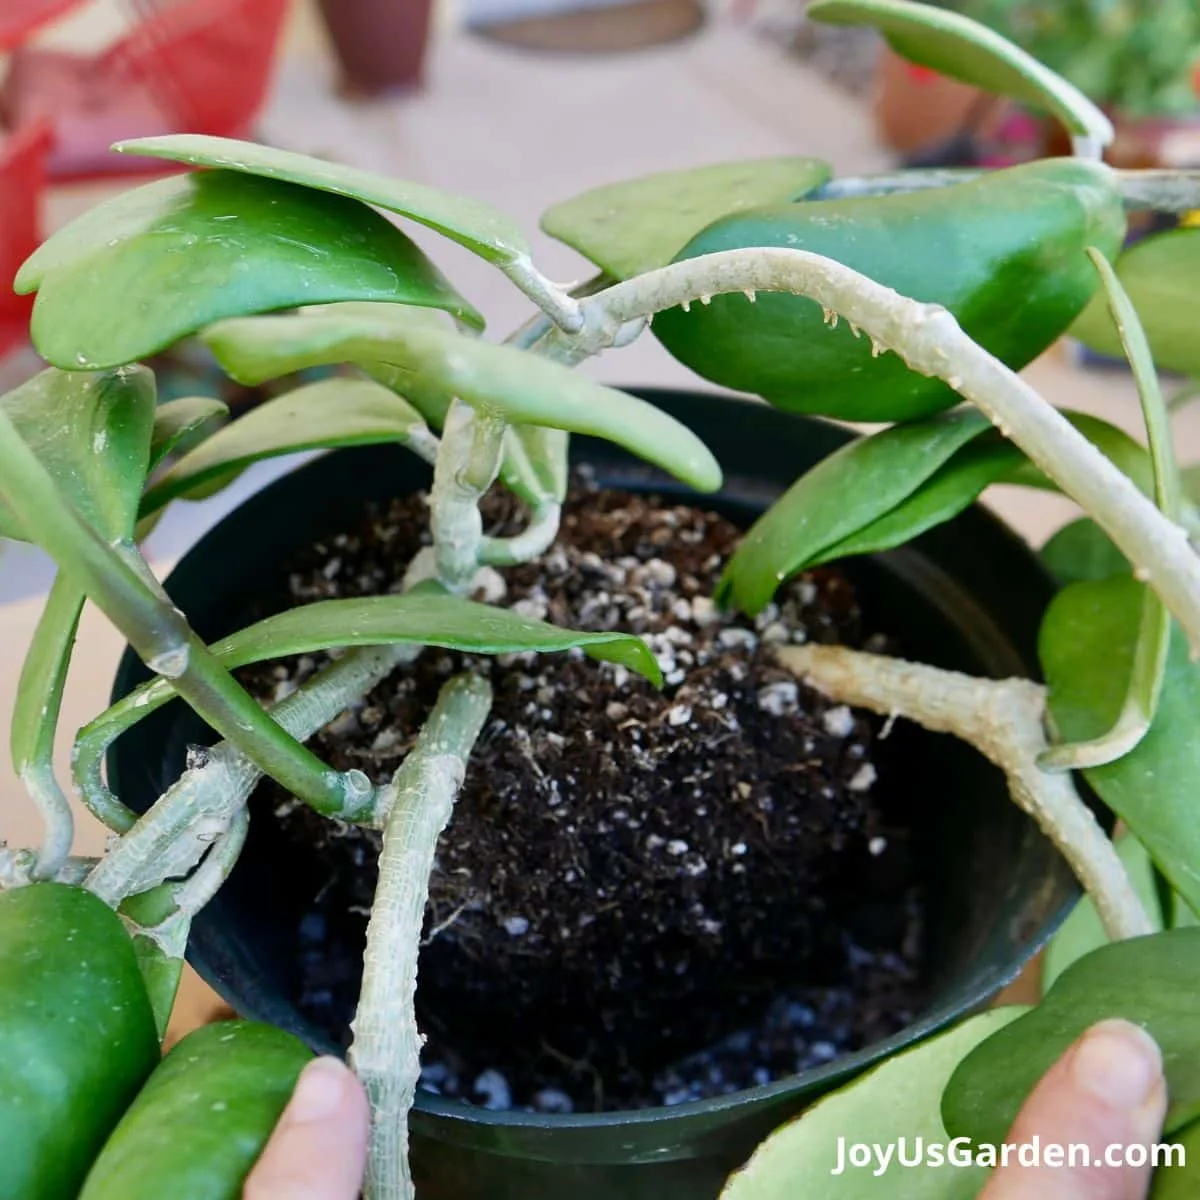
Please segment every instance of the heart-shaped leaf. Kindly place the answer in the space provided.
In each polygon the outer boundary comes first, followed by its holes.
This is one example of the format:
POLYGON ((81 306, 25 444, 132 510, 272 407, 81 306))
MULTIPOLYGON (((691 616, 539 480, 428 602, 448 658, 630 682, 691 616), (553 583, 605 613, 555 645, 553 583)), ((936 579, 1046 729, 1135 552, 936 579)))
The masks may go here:
MULTIPOLYGON (((1162 369, 1200 375, 1200 344, 1195 331, 1195 284, 1200 275, 1200 228, 1189 226, 1144 238, 1122 253, 1116 264, 1117 273, 1145 329, 1155 363, 1162 369)), ((1069 331, 1093 350, 1115 356, 1122 355, 1122 345, 1116 324, 1102 294, 1097 294, 1069 331)))
MULTIPOLYGON (((1092 951, 1110 942, 1092 898, 1084 895, 1052 938, 1044 953, 1041 975, 1043 996, 1068 967, 1092 951)), ((1154 867, 1148 853, 1138 840, 1126 831, 1116 840, 1116 852, 1129 875, 1131 882, 1149 917, 1154 931, 1164 928, 1162 909, 1154 867)))
MULTIPOLYGON (((620 664, 661 687, 661 669, 645 641, 625 633, 569 630, 517 614, 511 610, 469 601, 433 590, 415 590, 404 594, 317 602, 264 619, 212 645, 210 649, 228 670, 270 659, 356 645, 415 644, 479 654, 500 654, 526 652, 553 653, 581 647, 593 659, 620 664)), ((172 698, 173 692, 169 681, 160 677, 133 690, 88 727, 93 732, 103 728, 110 740, 172 698)))
POLYGON ((407 445, 431 459, 437 445, 420 414, 392 391, 372 381, 340 378, 311 383, 261 404, 211 436, 175 463, 147 492, 141 506, 143 517, 179 497, 186 497, 216 479, 224 486, 246 467, 259 460, 299 451, 395 441, 407 445))
POLYGON ((992 1036, 967 1055, 950 1080, 942 1100, 942 1117, 952 1137, 969 1137, 979 1143, 1002 1144, 1021 1105, 1041 1076, 1088 1027, 1104 1019, 1123 1018, 1146 1028, 1162 1049, 1170 1098, 1165 1133, 1187 1126, 1200 1112, 1200 1022, 1195 1021, 1195 999, 1200 990, 1200 927, 1162 932, 1103 946, 1067 968, 1039 1006, 992 1036))
MULTIPOLYGON (((1049 488, 1054 485, 1014 446, 999 436, 978 410, 962 408, 921 421, 907 422, 851 442, 805 474, 752 526, 727 566, 717 596, 723 602, 755 614, 768 603, 781 582, 808 567, 847 556, 888 550, 955 516, 973 502, 988 485, 1002 482, 1049 488)), ((1064 413, 1074 426, 1145 488, 1153 485, 1147 452, 1125 433, 1087 414, 1064 413)))
POLYGON ((155 411, 150 452, 150 470, 154 469, 179 445, 182 440, 205 424, 228 416, 228 407, 221 401, 206 397, 182 397, 157 406, 155 411))
POLYGON ((699 491, 712 491, 721 485, 721 469, 709 450, 687 427, 643 400, 595 383, 564 366, 517 349, 426 326, 354 315, 322 315, 318 313, 298 318, 272 317, 224 321, 205 330, 202 337, 225 369, 235 379, 248 385, 312 366, 363 360, 385 362, 401 370, 395 385, 406 394, 405 372, 416 387, 436 386, 508 424, 542 426, 606 438, 666 470, 699 491))
POLYGON ((829 165, 819 160, 799 157, 783 157, 731 162, 660 173, 594 189, 548 208, 540 221, 544 232, 574 248, 618 281, 667 265, 690 239, 715 220, 736 211, 801 198, 831 178, 829 165))
MULTIPOLYGON (((83 519, 109 541, 127 538, 132 532, 147 471, 155 405, 154 375, 143 367, 130 367, 102 373, 66 372, 49 368, 0 399, 0 403, 23 439, 55 481, 64 496, 83 519)), ((0 499, 0 536, 28 540, 17 517, 0 499)))
POLYGON ((1132 566, 1104 531, 1089 518, 1079 518, 1060 529, 1049 539, 1040 552, 1044 563, 1061 584, 1105 579, 1114 575, 1131 574, 1132 566))
POLYGON ((529 245, 520 227, 503 213, 479 201, 412 182, 393 179, 353 167, 255 143, 195 134, 182 134, 122 141, 113 147, 117 152, 170 160, 200 167, 219 168, 283 181, 361 201, 414 220, 437 231, 491 262, 507 263, 529 255, 529 245))
POLYGON ((958 1063, 981 1042, 1008 1026, 1026 1010, 1017 1006, 985 1012, 892 1058, 859 1079, 824 1098, 762 1143, 748 1163, 729 1179, 720 1200, 798 1200, 801 1196, 828 1200, 974 1200, 987 1176, 986 1168, 924 1163, 915 1167, 902 1166, 895 1160, 895 1148, 902 1143, 910 1155, 916 1145, 943 1145, 948 1141, 940 1113, 941 1094, 958 1063), (859 1144, 893 1154, 882 1171, 878 1156, 867 1167, 849 1165, 847 1144, 859 1144))
MULTIPOLYGON (((1200 668, 1189 661, 1186 639, 1176 625, 1173 632, 1159 705, 1151 728, 1135 749, 1117 761, 1084 771, 1088 783, 1146 847, 1160 870, 1191 907, 1200 911, 1200 823, 1196 819, 1196 799, 1200 794, 1200 668)), ((1049 689, 1049 711, 1056 730, 1064 741, 1085 741, 1110 729, 1121 708, 1134 659, 1145 587, 1127 575, 1070 585, 1054 598, 1042 622, 1038 650, 1049 689)))
POLYGON ((879 30, 898 54, 911 61, 987 91, 1010 97, 1055 115, 1071 133, 1107 146, 1114 136, 1113 126, 1103 112, 1076 87, 992 29, 961 14, 931 5, 903 0, 813 0, 806 12, 811 18, 833 24, 870 26, 879 30))
POLYGON ((20 292, 38 291, 31 326, 32 341, 47 360, 68 369, 115 366, 147 357, 222 318, 306 305, 353 300, 387 301, 442 309, 482 327, 480 315, 459 296, 411 240, 381 216, 355 200, 277 181, 222 170, 167 179, 124 193, 96 207, 51 237, 22 267, 14 284, 20 292))

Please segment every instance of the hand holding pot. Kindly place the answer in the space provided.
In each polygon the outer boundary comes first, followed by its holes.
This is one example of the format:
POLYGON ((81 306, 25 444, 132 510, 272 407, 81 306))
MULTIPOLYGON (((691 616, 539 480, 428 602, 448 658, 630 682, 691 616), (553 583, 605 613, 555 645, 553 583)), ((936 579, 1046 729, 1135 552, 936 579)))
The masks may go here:
POLYGON ((244 1200, 355 1200, 359 1196, 365 1167, 369 1117, 366 1095, 356 1076, 338 1060, 326 1057, 311 1062, 301 1074, 292 1097, 261 1156, 247 1180, 243 1194, 244 1200))
MULTIPOLYGON (((1168 1103, 1161 1054, 1153 1040, 1140 1028, 1125 1021, 1104 1021, 1086 1032, 1045 1075, 1018 1115, 1008 1140, 1021 1145, 1039 1137, 1042 1146, 1089 1145, 1093 1161, 1103 1158, 1109 1148, 1151 1144, 1158 1138, 1168 1103)), ((1147 1195, 1151 1167, 1079 1167, 1021 1166, 1013 1163, 995 1172, 979 1200, 1140 1200, 1147 1195)))

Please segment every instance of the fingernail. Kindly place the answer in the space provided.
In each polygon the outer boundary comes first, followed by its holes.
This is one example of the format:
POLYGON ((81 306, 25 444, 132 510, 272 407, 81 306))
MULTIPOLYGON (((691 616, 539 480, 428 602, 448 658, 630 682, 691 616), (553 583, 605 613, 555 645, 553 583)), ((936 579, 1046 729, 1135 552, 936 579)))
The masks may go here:
POLYGON ((1085 1035, 1072 1058, 1071 1071, 1074 1082, 1082 1090, 1119 1109, 1134 1110, 1146 1102, 1162 1077, 1162 1057, 1158 1046, 1146 1031, 1130 1022, 1109 1019, 1093 1027, 1085 1035))
POLYGON ((301 1073, 287 1111, 289 1119, 299 1122, 310 1122, 328 1117, 339 1108, 346 1093, 348 1070, 340 1060, 330 1057, 320 1057, 308 1064, 301 1073))

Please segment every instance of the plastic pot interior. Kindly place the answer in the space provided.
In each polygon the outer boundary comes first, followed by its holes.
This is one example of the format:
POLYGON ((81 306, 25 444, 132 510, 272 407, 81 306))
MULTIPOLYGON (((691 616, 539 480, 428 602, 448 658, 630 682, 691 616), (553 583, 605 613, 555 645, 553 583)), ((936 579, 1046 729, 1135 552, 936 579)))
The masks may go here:
MULTIPOLYGON (((558 1115, 487 1111, 421 1092, 414 1115, 412 1155, 422 1196, 460 1200, 537 1200, 569 1194, 576 1200, 710 1200, 763 1136, 829 1087, 989 1001, 1039 949, 1078 895, 1073 878, 1058 854, 1009 799, 1002 775, 961 742, 912 729, 906 786, 927 896, 927 976, 933 1001, 917 1021, 892 1038, 789 1079, 717 1099, 622 1113, 558 1115)), ((842 564, 855 585, 870 628, 892 635, 908 657, 985 676, 1036 675, 1035 633, 1054 586, 1026 544, 977 506, 901 550, 842 564)), ((278 579, 282 565, 320 537, 350 527, 368 500, 381 500, 429 485, 430 468, 397 447, 363 447, 322 456, 269 486, 211 530, 182 560, 165 587, 208 641, 239 628, 255 595, 278 579)), ((298 919, 272 823, 258 819, 230 881, 195 922, 187 957, 234 1009, 293 1031, 321 1050, 333 1047, 289 1000, 298 919)), ((723 491, 700 501, 744 526, 808 468, 850 436, 838 426, 752 403, 701 393, 642 391, 644 395, 685 422, 712 447, 726 470, 723 491)), ((140 723, 114 746, 107 765, 116 791, 129 806, 143 811, 179 775, 188 743, 212 741, 212 734, 185 706, 174 702, 140 723)), ((687 496, 687 490, 609 444, 577 437, 572 456, 595 467, 599 484, 687 496)), ((122 695, 149 675, 129 651, 121 663, 114 694, 122 695)))

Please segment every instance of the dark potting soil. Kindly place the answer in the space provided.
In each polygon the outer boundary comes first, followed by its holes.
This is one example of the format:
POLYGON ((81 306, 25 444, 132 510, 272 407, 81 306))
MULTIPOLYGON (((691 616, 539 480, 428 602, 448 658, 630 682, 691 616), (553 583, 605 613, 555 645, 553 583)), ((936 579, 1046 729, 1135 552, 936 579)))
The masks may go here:
MULTIPOLYGON (((592 1111, 677 1103, 783 1078, 891 1034, 909 1022, 920 1004, 921 906, 910 837, 887 778, 893 740, 881 741, 873 718, 830 703, 774 664, 772 645, 807 639, 870 647, 850 583, 836 570, 818 569, 793 582, 756 621, 722 615, 709 598, 740 533, 720 516, 653 497, 593 489, 578 479, 564 513, 560 540, 539 562, 508 570, 488 598, 566 627, 636 632, 646 638, 665 672, 665 689, 579 654, 472 659, 431 649, 314 739, 320 756, 383 782, 401 762, 443 682, 467 662, 490 676, 496 697, 434 867, 420 967, 418 1014, 425 1035, 423 1086, 493 1108, 592 1111)), ((344 1041, 356 1001, 379 835, 324 819, 267 783, 254 801, 282 825, 291 884, 302 899, 294 998, 307 1016, 344 1041)), ((366 514, 361 526, 313 548, 262 612, 327 598, 395 592, 428 527, 427 500, 413 495, 366 514)), ((321 665, 312 656, 248 669, 243 674, 263 699, 280 699, 321 665)), ((490 533, 513 533, 523 521, 513 502, 497 497, 485 509, 490 533)))

